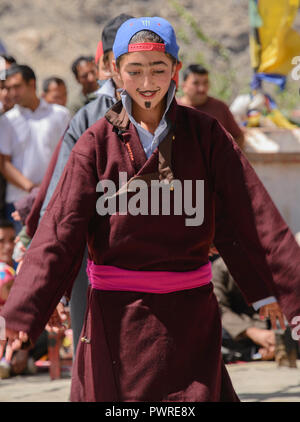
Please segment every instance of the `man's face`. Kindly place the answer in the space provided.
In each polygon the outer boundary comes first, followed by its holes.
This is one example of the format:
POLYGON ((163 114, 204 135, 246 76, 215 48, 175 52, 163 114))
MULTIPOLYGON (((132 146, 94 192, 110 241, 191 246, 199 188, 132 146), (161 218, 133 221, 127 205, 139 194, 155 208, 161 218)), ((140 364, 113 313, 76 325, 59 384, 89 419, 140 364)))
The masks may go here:
POLYGON ((0 81, 0 102, 2 103, 3 111, 5 112, 11 109, 14 105, 14 103, 11 98, 8 94, 8 90, 5 84, 6 81, 0 81))
POLYGON ((30 104, 33 97, 35 93, 35 80, 31 80, 27 83, 22 76, 20 72, 16 74, 8 77, 5 82, 5 85, 8 91, 9 96, 14 103, 27 108, 30 104))
POLYGON ((210 87, 208 74, 203 75, 195 73, 191 73, 183 83, 182 88, 184 94, 189 100, 193 106, 201 105, 205 103, 207 99, 208 95, 209 87, 210 87))
MULTIPOLYGON (((8 93, 8 90, 5 83, 6 81, 4 80, 0 80, 0 102, 2 103, 3 111, 5 112, 11 109, 14 105, 14 103, 8 93)), ((5 69, 9 69, 11 66, 11 64, 9 62, 5 62, 5 69)))
POLYGON ((77 81, 82 85, 83 91, 86 95, 87 94, 91 93, 95 91, 99 88, 97 81, 97 68, 94 62, 90 62, 82 61, 77 65, 77 81))
POLYGON ((133 52, 128 54, 123 57, 120 63, 119 75, 123 83, 124 88, 135 102, 144 110, 151 110, 161 103, 167 92, 172 78, 175 72, 175 67, 172 62, 172 61, 165 53, 156 51, 143 51, 139 52, 133 52), (147 107, 146 103, 150 103, 151 107, 147 107))
POLYGON ((43 98, 44 98, 46 102, 53 104, 58 104, 64 106, 66 106, 67 100, 67 93, 66 86, 63 84, 58 84, 55 82, 51 82, 49 85, 47 93, 43 93, 43 98))
POLYGON ((0 262, 4 262, 8 264, 9 265, 11 265, 12 257, 13 252, 14 248, 15 230, 12 228, 0 228, 0 262))

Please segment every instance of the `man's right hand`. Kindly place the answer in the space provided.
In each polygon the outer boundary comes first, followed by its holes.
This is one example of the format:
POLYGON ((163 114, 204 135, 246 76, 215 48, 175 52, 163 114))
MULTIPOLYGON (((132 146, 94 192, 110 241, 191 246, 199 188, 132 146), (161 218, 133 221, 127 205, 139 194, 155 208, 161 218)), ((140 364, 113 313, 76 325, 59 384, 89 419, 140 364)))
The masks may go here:
POLYGON ((0 343, 0 360, 3 356, 5 350, 5 359, 10 362, 14 351, 20 349, 22 346, 22 344, 27 342, 28 340, 28 334, 22 331, 16 331, 8 329, 6 329, 6 340, 1 340, 0 343))
POLYGON ((248 337, 255 343, 267 349, 274 346, 275 348, 275 335, 274 331, 270 330, 262 329, 255 327, 251 327, 247 329, 245 333, 247 337, 248 337))

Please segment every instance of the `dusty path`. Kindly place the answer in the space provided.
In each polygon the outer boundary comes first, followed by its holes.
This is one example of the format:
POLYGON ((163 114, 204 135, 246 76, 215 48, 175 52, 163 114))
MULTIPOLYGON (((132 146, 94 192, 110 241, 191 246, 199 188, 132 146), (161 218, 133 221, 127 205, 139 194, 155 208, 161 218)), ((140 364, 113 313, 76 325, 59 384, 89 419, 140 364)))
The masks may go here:
MULTIPOLYGON (((257 362, 242 364, 227 365, 233 384, 241 400, 247 402, 285 402, 287 401, 300 402, 300 361, 298 361, 298 369, 282 368, 278 368, 274 362, 257 362)), ((4 380, 0 380, 0 402, 67 402, 69 398, 70 382, 70 377, 66 374, 62 379, 51 381, 47 372, 43 372, 33 376, 20 376, 4 380)))

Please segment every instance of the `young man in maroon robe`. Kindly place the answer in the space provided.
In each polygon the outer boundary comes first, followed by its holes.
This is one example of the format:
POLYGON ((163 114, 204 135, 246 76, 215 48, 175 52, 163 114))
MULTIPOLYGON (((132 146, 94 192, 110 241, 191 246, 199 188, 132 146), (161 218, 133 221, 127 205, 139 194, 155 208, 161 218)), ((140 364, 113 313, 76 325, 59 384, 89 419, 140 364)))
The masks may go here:
POLYGON ((183 79, 182 86, 183 96, 177 99, 179 104, 195 108, 195 109, 208 114, 216 118, 233 137, 241 149, 244 145, 244 136, 243 132, 235 120, 228 106, 222 101, 209 95, 210 83, 208 70, 199 64, 191 64, 183 71, 183 79))
POLYGON ((285 326, 276 298, 290 324, 300 312, 300 248, 249 163, 231 137, 214 118, 187 107, 178 105, 174 99, 176 85, 172 82, 178 58, 178 48, 173 28, 163 18, 140 18, 127 20, 118 31, 114 46, 117 68, 125 88, 119 101, 97 122, 84 133, 74 147, 62 176, 34 237, 14 286, 1 314, 6 319, 7 354, 27 340, 34 342, 45 325, 64 292, 73 284, 87 240, 89 253, 88 268, 90 283, 86 316, 72 374, 71 401, 238 401, 221 356, 221 324, 217 301, 213 293, 208 253, 213 241, 250 304, 267 298, 274 303, 263 305, 260 313, 285 326), (157 204, 152 195, 160 181, 165 202, 157 204))

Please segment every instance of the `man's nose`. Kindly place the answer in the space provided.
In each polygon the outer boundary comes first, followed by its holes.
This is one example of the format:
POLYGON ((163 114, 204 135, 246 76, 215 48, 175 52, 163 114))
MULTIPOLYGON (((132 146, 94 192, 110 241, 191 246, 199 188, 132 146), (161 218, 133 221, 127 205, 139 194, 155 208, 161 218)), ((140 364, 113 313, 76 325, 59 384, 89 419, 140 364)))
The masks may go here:
POLYGON ((11 88, 12 89, 8 90, 8 94, 10 97, 14 97, 17 96, 18 92, 17 89, 11 88))
POLYGON ((153 78, 151 74, 149 73, 150 74, 145 74, 143 82, 143 85, 144 89, 149 89, 153 87, 153 78))
POLYGON ((89 82, 93 82, 95 79, 95 74, 93 72, 89 72, 88 76, 88 80, 89 82))

